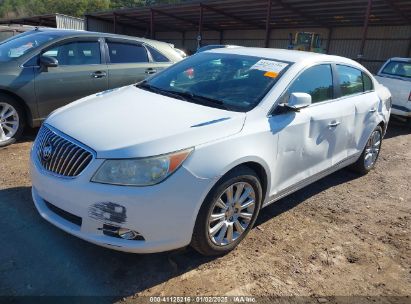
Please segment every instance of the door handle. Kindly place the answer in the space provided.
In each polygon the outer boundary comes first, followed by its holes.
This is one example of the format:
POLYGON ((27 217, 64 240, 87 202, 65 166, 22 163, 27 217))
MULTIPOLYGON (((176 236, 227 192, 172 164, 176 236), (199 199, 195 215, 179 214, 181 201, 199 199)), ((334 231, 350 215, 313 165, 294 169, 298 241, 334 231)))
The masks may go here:
POLYGON ((373 108, 368 112, 373 113, 377 111, 377 109, 375 107, 373 108))
POLYGON ((106 72, 102 71, 98 71, 91 73, 91 77, 94 78, 102 78, 106 77, 107 73, 106 75, 106 72))
POLYGON ((329 128, 333 128, 338 126, 339 124, 340 126, 340 122, 336 121, 337 122, 332 122, 328 124, 329 128))
POLYGON ((149 68, 145 70, 145 73, 149 75, 152 74, 156 73, 157 71, 157 70, 153 68, 149 68))

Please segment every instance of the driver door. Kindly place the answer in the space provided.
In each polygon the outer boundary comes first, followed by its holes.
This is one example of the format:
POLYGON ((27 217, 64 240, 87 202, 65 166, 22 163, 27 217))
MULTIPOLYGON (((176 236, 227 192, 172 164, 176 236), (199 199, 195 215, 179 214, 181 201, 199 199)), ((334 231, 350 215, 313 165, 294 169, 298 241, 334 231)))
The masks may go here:
POLYGON ((36 72, 35 77, 35 89, 40 117, 45 117, 54 110, 80 98, 108 89, 107 65, 102 60, 101 44, 97 37, 84 39, 69 40, 44 50, 41 55, 55 57, 59 62, 58 66, 45 69, 40 67, 36 72))
POLYGON ((275 189, 271 189, 271 193, 276 194, 331 168, 341 159, 347 156, 350 127, 346 117, 352 115, 355 105, 345 102, 341 103, 334 99, 335 94, 332 68, 331 64, 321 64, 309 68, 304 71, 296 78, 283 96, 282 102, 288 101, 288 97, 292 93, 298 92, 310 94, 312 98, 312 104, 308 107, 302 109, 298 112, 275 113, 270 119, 271 132, 278 138, 278 145, 275 166, 272 178, 275 189))

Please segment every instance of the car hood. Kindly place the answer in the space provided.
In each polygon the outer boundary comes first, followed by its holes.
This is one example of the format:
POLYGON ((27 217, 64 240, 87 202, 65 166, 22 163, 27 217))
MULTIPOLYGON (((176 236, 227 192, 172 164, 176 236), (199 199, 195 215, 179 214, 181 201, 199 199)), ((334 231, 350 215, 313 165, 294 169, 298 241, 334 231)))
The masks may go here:
POLYGON ((204 106, 176 99, 139 89, 134 86, 130 86, 100 93, 81 99, 55 111, 47 118, 46 123, 95 150, 98 158, 127 158, 153 156, 188 148, 233 135, 241 131, 245 120, 246 113, 233 112, 204 106))

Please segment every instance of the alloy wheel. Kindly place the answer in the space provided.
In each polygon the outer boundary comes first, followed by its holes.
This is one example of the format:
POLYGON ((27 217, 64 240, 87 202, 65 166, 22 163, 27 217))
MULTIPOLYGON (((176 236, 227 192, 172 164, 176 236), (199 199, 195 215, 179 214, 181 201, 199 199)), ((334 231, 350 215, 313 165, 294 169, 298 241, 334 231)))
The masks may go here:
POLYGON ((364 164, 367 169, 371 168, 375 163, 379 154, 381 143, 381 133, 377 130, 375 130, 370 137, 366 145, 365 151, 364 164))
POLYGON ((222 246, 228 245, 236 241, 244 232, 248 227, 256 210, 255 205, 255 192, 252 186, 246 182, 239 182, 228 187, 215 202, 208 219, 208 234, 210 239, 215 245, 222 246))
POLYGON ((17 110, 11 105, 7 103, 1 102, 0 103, 0 142, 4 142, 12 138, 17 132, 19 128, 19 116, 17 110))

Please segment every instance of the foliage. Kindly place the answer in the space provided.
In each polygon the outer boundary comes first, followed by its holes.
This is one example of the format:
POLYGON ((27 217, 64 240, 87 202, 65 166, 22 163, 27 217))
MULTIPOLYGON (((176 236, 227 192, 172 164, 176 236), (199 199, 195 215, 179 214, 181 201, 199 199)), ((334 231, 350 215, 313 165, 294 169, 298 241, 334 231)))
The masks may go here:
POLYGON ((11 18, 56 13, 66 14, 73 16, 82 16, 86 13, 111 9, 131 7, 150 5, 160 3, 174 3, 181 2, 178 0, 0 0, 0 18, 11 18))

